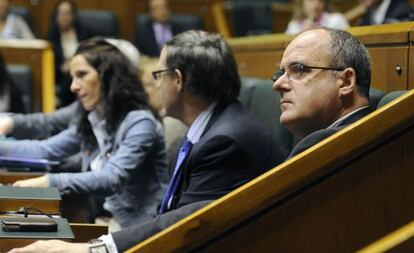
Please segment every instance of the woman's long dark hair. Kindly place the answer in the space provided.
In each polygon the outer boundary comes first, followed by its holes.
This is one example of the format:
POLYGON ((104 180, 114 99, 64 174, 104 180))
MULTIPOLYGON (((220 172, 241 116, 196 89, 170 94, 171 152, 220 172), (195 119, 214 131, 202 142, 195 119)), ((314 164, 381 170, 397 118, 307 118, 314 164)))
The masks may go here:
MULTIPOLYGON (((156 112, 149 103, 145 91, 136 71, 131 65, 128 59, 114 46, 102 39, 95 38, 82 42, 74 55, 82 55, 91 66, 98 72, 100 80, 100 103, 103 103, 104 113, 107 130, 110 135, 114 134, 124 118, 130 111, 144 109, 150 110, 157 119, 158 117, 156 112)), ((96 144, 96 140, 92 131, 91 126, 87 118, 88 112, 82 108, 82 114, 78 129, 81 138, 84 142, 86 148, 94 148, 96 144)))

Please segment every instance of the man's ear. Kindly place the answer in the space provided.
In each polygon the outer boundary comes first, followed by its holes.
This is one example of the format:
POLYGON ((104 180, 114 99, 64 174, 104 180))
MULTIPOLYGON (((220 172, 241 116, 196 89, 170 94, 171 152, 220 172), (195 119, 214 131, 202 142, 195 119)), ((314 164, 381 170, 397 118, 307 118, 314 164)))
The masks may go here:
POLYGON ((339 84, 339 94, 342 96, 346 96, 352 93, 356 87, 356 73, 354 69, 349 67, 350 68, 346 68, 340 75, 340 76, 338 80, 339 84))
POLYGON ((176 77, 175 83, 174 83, 178 91, 182 92, 184 89, 183 79, 181 71, 177 69, 176 70, 175 68, 174 73, 176 77))

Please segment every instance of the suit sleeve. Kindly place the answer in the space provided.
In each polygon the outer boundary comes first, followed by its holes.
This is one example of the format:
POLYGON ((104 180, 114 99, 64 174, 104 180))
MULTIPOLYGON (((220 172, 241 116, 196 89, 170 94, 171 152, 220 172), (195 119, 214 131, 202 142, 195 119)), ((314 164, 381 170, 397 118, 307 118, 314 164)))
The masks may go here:
POLYGON ((44 139, 56 134, 68 128, 69 124, 76 114, 77 107, 79 106, 77 101, 70 105, 60 109, 54 112, 48 113, 34 113, 25 115, 23 114, 16 114, 12 116, 14 124, 14 130, 12 136, 19 139, 44 139))
POLYGON ((125 128, 127 129, 117 149, 111 155, 108 161, 103 165, 103 169, 79 173, 62 173, 49 175, 49 179, 50 185, 56 187, 62 192, 66 194, 78 194, 87 193, 108 196, 118 191, 126 182, 128 178, 135 175, 139 175, 139 173, 134 173, 136 169, 141 169, 149 154, 157 137, 155 123, 148 119, 137 119, 125 128))
POLYGON ((118 232, 113 233, 112 236, 118 250, 118 252, 123 252, 148 238, 180 220, 185 217, 196 211, 212 201, 201 201, 195 203, 189 204, 180 208, 170 211, 159 216, 144 223, 140 224, 133 225, 129 227, 118 232))
POLYGON ((196 201, 217 199, 231 191, 260 174, 257 170, 257 166, 250 164, 251 159, 241 144, 231 137, 223 135, 218 135, 211 139, 207 142, 203 143, 201 148, 197 150, 195 154, 189 158, 188 164, 186 164, 186 170, 192 169, 185 172, 186 178, 184 180, 184 189, 179 201, 178 206, 185 205, 196 201))

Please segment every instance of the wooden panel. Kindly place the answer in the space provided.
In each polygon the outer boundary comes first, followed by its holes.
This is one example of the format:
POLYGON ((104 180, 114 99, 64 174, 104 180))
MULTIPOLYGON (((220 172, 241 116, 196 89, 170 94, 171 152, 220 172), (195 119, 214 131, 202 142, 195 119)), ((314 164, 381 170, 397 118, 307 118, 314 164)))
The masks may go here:
MULTIPOLYGON (((75 238, 74 242, 80 243, 87 242, 92 239, 97 238, 102 235, 108 233, 108 228, 107 226, 92 224, 70 223, 71 228, 75 238)), ((28 245, 36 241, 38 239, 1 239, 0 248, 0 253, 4 253, 14 248, 23 247, 28 245)))
POLYGON ((414 192, 414 171, 412 167, 414 160, 414 151, 411 147, 414 142, 414 127, 411 130, 395 139, 346 166, 338 173, 289 200, 279 204, 280 206, 250 221, 228 235, 222 236, 204 249, 196 252, 344 252, 353 252, 379 237, 401 226, 414 217, 414 205, 410 193, 414 192))
POLYGON ((11 184, 15 182, 15 181, 27 179, 36 177, 44 175, 44 173, 36 172, 14 172, 8 171, 4 169, 0 169, 0 183, 3 184, 11 184))
MULTIPOLYGON (((113 11, 118 16, 118 29, 120 37, 129 40, 132 38, 137 14, 146 13, 147 7, 147 1, 143 0, 119 0, 115 1, 111 0, 74 0, 79 9, 96 9, 113 11)), ((13 5, 27 7, 31 12, 33 21, 33 25, 36 35, 40 38, 47 38, 50 26, 50 21, 53 9, 58 0, 14 0, 13 5)), ((170 5, 173 13, 185 13, 202 16, 206 31, 216 31, 216 23, 212 14, 212 7, 214 3, 225 1, 223 0, 172 0, 170 5)))
POLYGON ((358 251, 358 253, 364 253, 383 252, 387 251, 391 249, 396 250, 394 249, 398 248, 399 252, 408 252, 411 247, 411 249, 414 248, 414 244, 409 247, 409 248, 405 248, 407 245, 414 243, 414 221, 411 222, 396 230, 377 241, 358 251), (401 246, 405 246, 403 251, 402 249, 401 246))
POLYGON ((409 68, 408 83, 408 89, 413 89, 414 87, 414 47, 414 27, 413 27, 410 32, 409 35, 410 46, 409 53, 409 60, 408 64, 409 68))
POLYGON ((32 105, 33 111, 40 111, 49 112, 55 110, 55 88, 54 55, 51 46, 47 41, 39 40, 0 40, 0 49, 4 57, 6 64, 27 64, 32 70, 32 82, 33 86, 32 93, 32 105))
POLYGON ((292 5, 290 4, 275 3, 273 4, 272 5, 272 32, 275 33, 284 33, 287 28, 287 26, 292 17, 293 9, 292 5))
POLYGON ((79 223, 70 223, 71 228, 73 233, 75 236, 75 242, 87 242, 92 239, 98 238, 102 235, 108 234, 108 226, 102 225, 93 224, 79 223))
POLYGON ((283 51, 268 52, 266 51, 247 51, 241 52, 236 54, 236 60, 238 64, 239 72, 241 76, 249 77, 253 76, 258 77, 265 79, 270 79, 271 75, 275 72, 276 69, 279 69, 279 65, 283 55, 283 51), (257 64, 259 60, 261 64, 257 64))
MULTIPOLYGON (((414 173, 412 166, 414 159, 414 151, 411 147, 414 143, 414 91, 411 91, 359 121, 248 183, 154 236, 130 249, 130 252, 181 252, 195 249, 199 251, 220 243, 220 238, 226 238, 225 234, 229 233, 228 242, 215 249, 219 252, 249 251, 254 247, 253 252, 261 252, 258 248, 263 249, 290 248, 299 248, 303 241, 294 239, 299 235, 304 237, 304 243, 310 251, 330 249, 347 241, 346 249, 358 249, 379 236, 385 234, 407 222, 413 218, 414 205, 412 198, 414 173), (284 237, 268 235, 262 240, 260 233, 269 224, 269 233, 273 232, 284 237), (317 239, 319 225, 322 232, 317 244, 305 237, 317 239), (238 235, 240 230, 240 235, 247 234, 256 240, 243 237, 234 238, 230 235, 238 235), (285 234, 284 230, 291 231, 290 235, 285 234), (204 247, 196 248, 205 242, 204 247)), ((292 252, 287 249, 279 252, 292 252)))
POLYGON ((372 65, 371 86, 385 92, 391 92, 389 91, 408 89, 408 73, 409 67, 408 60, 409 50, 407 45, 403 47, 368 47, 371 58, 372 65), (399 65, 401 68, 401 72, 395 71, 399 65))
POLYGON ((346 30, 348 31, 360 39, 365 45, 374 44, 380 44, 403 43, 409 43, 409 38, 408 34, 411 29, 414 25, 414 22, 405 22, 403 23, 389 24, 372 26, 368 26, 352 27, 346 30))

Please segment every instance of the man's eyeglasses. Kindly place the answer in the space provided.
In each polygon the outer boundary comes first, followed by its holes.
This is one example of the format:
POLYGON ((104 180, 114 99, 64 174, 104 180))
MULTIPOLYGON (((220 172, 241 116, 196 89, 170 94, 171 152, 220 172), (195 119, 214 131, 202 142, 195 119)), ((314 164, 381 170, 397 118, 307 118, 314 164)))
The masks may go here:
POLYGON ((174 70, 166 69, 162 69, 164 70, 153 71, 152 74, 153 79, 156 80, 160 79, 161 75, 161 73, 168 72, 174 72, 174 70))
POLYGON ((300 79, 304 74, 310 72, 311 69, 333 70, 336 71, 342 71, 346 68, 323 67, 313 66, 307 66, 303 64, 299 63, 294 63, 296 64, 289 65, 287 70, 279 70, 274 73, 271 77, 271 81, 275 82, 286 73, 288 78, 292 78, 296 80, 300 79))

